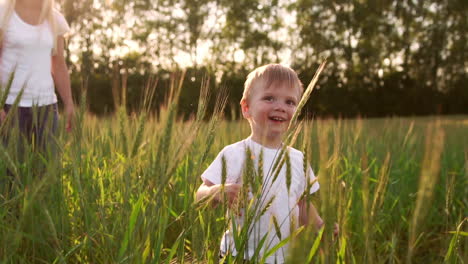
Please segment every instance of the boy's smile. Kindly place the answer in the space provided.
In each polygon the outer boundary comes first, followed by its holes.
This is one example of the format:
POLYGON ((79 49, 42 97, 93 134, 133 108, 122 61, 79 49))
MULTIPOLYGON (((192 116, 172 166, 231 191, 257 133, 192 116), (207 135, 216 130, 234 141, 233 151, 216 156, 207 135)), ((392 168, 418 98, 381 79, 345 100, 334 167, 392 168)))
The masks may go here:
POLYGON ((244 117, 248 119, 250 123, 252 131, 252 139, 257 142, 267 147, 277 148, 281 145, 282 137, 284 133, 287 129, 290 121, 296 109, 300 96, 300 91, 293 87, 289 87, 285 82, 280 83, 273 83, 270 87, 265 88, 260 85, 253 90, 248 99, 241 104, 244 117))

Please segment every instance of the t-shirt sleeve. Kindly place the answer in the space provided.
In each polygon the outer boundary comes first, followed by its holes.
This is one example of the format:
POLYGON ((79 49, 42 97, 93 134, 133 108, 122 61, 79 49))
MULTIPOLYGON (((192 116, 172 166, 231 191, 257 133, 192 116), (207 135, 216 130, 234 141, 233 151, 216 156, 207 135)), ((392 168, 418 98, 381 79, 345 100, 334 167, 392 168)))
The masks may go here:
POLYGON ((225 183, 239 183, 240 179, 242 164, 240 155, 230 148, 226 147, 219 153, 215 159, 203 173, 200 177, 204 180, 207 180, 214 184, 221 184, 223 181, 223 176, 225 179, 225 183), (225 169, 224 176, 223 175, 223 165, 225 169))
MULTIPOLYGON (((7 5, 4 1, 0 1, 0 27, 2 27, 6 26, 8 24, 6 20, 7 10, 7 5)), ((1 28, 0 28, 0 30, 4 30, 1 28)), ((7 18, 10 19, 12 18, 7 18)))
POLYGON ((55 10, 54 9, 54 14, 56 21, 56 26, 57 34, 58 36, 62 36, 70 30, 70 28, 64 16, 59 12, 55 10))
POLYGON ((3 25, 5 17, 5 12, 6 8, 4 3, 0 3, 0 24, 3 25))
POLYGON ((315 174, 309 164, 308 167, 306 175, 306 180, 308 183, 308 185, 306 181, 306 191, 305 189, 306 192, 308 187, 309 189, 309 193, 311 194, 317 191, 320 187, 318 180, 315 176, 315 174))
POLYGON ((320 187, 319 183, 309 163, 305 159, 304 154, 300 151, 290 148, 291 157, 291 161, 295 169, 297 176, 297 196, 301 196, 306 193, 310 194, 314 193, 318 191, 320 187), (307 168, 304 174, 304 162, 307 162, 307 168))

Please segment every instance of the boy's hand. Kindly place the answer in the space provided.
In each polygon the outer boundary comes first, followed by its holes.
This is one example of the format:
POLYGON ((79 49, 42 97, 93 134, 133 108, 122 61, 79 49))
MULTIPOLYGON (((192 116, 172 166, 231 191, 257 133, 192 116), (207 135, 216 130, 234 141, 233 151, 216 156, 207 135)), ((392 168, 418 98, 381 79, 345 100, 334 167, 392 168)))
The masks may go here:
POLYGON ((237 207, 238 202, 238 198, 240 190, 242 187, 242 185, 238 184, 225 184, 224 187, 224 193, 226 197, 228 203, 228 207, 233 209, 236 207, 237 207))
POLYGON ((214 184, 209 181, 205 180, 203 184, 198 188, 196 195, 196 201, 200 201, 205 198, 209 197, 213 197, 213 205, 218 205, 216 204, 227 202, 227 206, 232 209, 237 208, 238 204, 238 198, 242 185, 238 184, 225 184, 224 186, 220 184, 214 184))
POLYGON ((335 223, 334 226, 334 233, 333 231, 334 236, 338 236, 339 232, 339 227, 338 223, 335 223))
POLYGON ((3 110, 0 110, 0 122, 2 122, 6 119, 6 115, 7 115, 5 111, 6 110, 1 109, 3 110))
MULTIPOLYGON (((315 224, 316 230, 320 230, 324 225, 324 221, 320 218, 319 218, 315 220, 315 224)), ((338 223, 334 223, 333 235, 335 236, 335 237, 339 235, 339 227, 338 223)))

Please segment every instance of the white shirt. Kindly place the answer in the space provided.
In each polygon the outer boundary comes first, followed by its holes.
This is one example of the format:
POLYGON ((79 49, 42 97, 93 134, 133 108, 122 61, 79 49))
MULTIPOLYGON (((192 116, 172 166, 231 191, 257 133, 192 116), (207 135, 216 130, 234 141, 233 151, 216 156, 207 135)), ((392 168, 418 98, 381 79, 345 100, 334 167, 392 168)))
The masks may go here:
MULTIPOLYGON (((291 235, 291 227, 299 228, 299 211, 298 202, 306 190, 307 182, 312 183, 315 177, 311 168, 306 166, 308 172, 304 173, 303 161, 304 157, 303 153, 291 147, 286 148, 290 159, 291 182, 289 190, 287 184, 286 173, 288 165, 284 164, 277 178, 273 181, 273 166, 281 150, 267 148, 255 142, 250 138, 244 140, 225 147, 202 175, 202 179, 207 180, 214 184, 222 184, 222 160, 224 156, 226 167, 225 183, 233 183, 242 184, 243 173, 246 162, 246 150, 250 149, 255 170, 258 171, 260 156, 263 155, 262 197, 259 202, 259 213, 272 198, 271 205, 250 228, 247 251, 244 258, 248 260, 252 258, 262 238, 266 235, 267 237, 260 252, 260 256, 291 235), (280 231, 281 238, 278 237, 273 218, 275 218, 280 231)), ((237 255, 233 237, 233 225, 225 233, 221 242, 221 254, 229 253, 237 255)), ((289 246, 286 244, 265 260, 269 263, 283 263, 289 246)), ((241 216, 236 216, 235 222, 241 227, 244 222, 244 212, 241 211, 241 216)), ((317 192, 320 185, 316 182, 311 185, 309 193, 317 192)), ((249 198, 254 196, 249 192, 249 198)))
MULTIPOLYGON (((53 34, 48 21, 44 21, 41 25, 31 25, 22 20, 14 10, 5 29, 0 60, 0 74, 2 89, 5 90, 11 75, 14 71, 14 77, 6 102, 8 104, 13 104, 24 86, 24 91, 18 106, 29 107, 36 105, 41 106, 56 103, 55 87, 51 71, 51 62, 53 46, 53 34)), ((70 29, 65 19, 59 12, 54 10, 54 15, 56 22, 57 35, 63 35, 70 29)), ((3 18, 5 11, 4 6, 0 6, 0 17, 3 18)))

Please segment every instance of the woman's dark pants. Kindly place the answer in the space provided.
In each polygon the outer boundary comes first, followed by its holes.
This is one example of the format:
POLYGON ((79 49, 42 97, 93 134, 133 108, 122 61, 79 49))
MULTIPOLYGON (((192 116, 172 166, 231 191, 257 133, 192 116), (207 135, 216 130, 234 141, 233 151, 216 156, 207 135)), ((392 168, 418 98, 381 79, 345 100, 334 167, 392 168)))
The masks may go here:
POLYGON ((1 132, 3 140, 3 151, 5 152, 1 157, 6 170, 0 171, 0 174, 7 174, 5 175, 0 175, 0 187, 7 187, 4 185, 10 185, 14 175, 11 166, 11 161, 18 165, 24 162, 30 151, 42 155, 46 160, 53 157, 56 152, 56 137, 58 126, 58 112, 57 103, 52 105, 28 107, 14 107, 10 105, 5 105, 4 110, 7 114, 8 118, 4 120, 5 124, 1 124, 3 128, 1 132))

